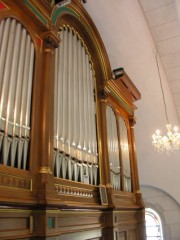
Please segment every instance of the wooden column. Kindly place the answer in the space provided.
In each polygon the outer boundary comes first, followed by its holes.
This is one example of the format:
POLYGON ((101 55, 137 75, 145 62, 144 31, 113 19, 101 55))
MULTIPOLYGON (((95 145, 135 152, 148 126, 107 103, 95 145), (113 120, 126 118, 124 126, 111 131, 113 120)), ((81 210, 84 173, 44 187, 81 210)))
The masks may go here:
POLYGON ((135 141, 134 126, 136 122, 134 116, 133 116, 129 118, 130 128, 131 141, 132 153, 132 158, 133 156, 132 163, 132 172, 133 186, 134 192, 136 195, 136 201, 139 207, 144 207, 144 204, 143 204, 141 195, 139 185, 138 167, 137 161, 136 148, 135 141))
POLYGON ((100 110, 98 113, 100 119, 99 120, 99 126, 101 126, 100 131, 99 144, 100 142, 100 151, 101 156, 100 161, 100 184, 105 185, 110 185, 110 169, 108 159, 107 139, 107 133, 106 108, 106 104, 108 96, 108 92, 105 90, 103 89, 99 91, 100 106, 100 110), (103 148, 103 151, 101 151, 102 150, 103 148))
POLYGON ((100 110, 98 113, 98 114, 100 117, 99 122, 99 126, 101 126, 100 131, 99 142, 100 146, 99 151, 99 155, 101 156, 100 161, 100 184, 106 186, 108 202, 109 207, 112 207, 112 186, 110 176, 110 167, 108 157, 107 135, 107 129, 106 110, 107 102, 109 94, 109 92, 104 88, 99 91, 100 106, 100 110))
POLYGON ((48 202, 48 199, 56 198, 57 195, 54 187, 53 180, 53 142, 54 112, 54 76, 55 54, 55 48, 58 47, 59 41, 57 37, 52 32, 48 32, 42 36, 43 41, 41 59, 41 72, 40 76, 41 86, 41 95, 40 93, 41 101, 41 105, 39 110, 40 112, 40 124, 39 129, 40 149, 39 153, 40 153, 38 176, 38 200, 41 202, 48 202))

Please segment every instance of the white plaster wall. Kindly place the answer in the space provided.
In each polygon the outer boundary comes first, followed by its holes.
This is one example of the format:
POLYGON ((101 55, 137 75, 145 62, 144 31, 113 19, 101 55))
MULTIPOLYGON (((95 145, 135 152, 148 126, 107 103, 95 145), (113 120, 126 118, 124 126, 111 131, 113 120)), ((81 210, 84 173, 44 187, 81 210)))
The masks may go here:
MULTIPOLYGON (((161 94, 157 69, 154 52, 155 46, 138 0, 90 0, 84 5, 95 23, 101 35, 108 53, 112 69, 120 66, 124 67, 129 76, 140 91, 142 95, 142 99, 136 103, 138 110, 136 111, 137 123, 135 131, 136 131, 137 154, 139 165, 139 175, 141 184, 154 186, 166 192, 180 203, 180 188, 178 187, 180 183, 180 153, 173 153, 168 156, 164 154, 160 155, 153 150, 151 143, 151 137, 154 131, 158 128, 165 130, 164 126, 166 123, 164 108, 161 94)), ((161 66, 161 71, 165 94, 166 98, 169 117, 172 124, 178 124, 178 120, 172 97, 162 68, 161 66)))
POLYGON ((141 186, 141 191, 143 195, 143 199, 146 207, 149 207, 153 209, 158 213, 161 218, 163 227, 164 240, 180 240, 180 205, 169 195, 161 190, 151 186, 141 186))

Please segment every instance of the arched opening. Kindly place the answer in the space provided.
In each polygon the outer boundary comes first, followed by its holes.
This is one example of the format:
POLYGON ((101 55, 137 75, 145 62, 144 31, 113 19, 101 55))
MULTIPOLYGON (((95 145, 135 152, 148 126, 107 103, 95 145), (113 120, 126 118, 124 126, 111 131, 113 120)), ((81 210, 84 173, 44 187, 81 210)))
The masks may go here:
POLYGON ((162 223, 161 219, 159 215, 156 211, 151 208, 146 208, 145 211, 146 230, 146 232, 147 240, 163 240, 163 236, 162 223))

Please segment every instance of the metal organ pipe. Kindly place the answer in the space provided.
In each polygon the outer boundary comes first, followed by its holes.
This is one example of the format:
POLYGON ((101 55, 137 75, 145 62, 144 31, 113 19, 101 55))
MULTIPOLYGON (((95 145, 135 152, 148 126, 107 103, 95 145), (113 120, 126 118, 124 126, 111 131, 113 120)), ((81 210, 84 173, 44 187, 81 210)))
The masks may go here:
POLYGON ((116 118, 114 113, 111 107, 109 106, 108 105, 106 110, 107 124, 107 139, 109 159, 111 175, 111 183, 113 187, 115 190, 119 190, 121 189, 120 180, 120 168, 119 151, 118 142, 117 129, 116 118))
POLYGON ((78 75, 77 69, 78 71, 78 64, 77 57, 78 59, 77 42, 77 36, 74 32, 73 37, 73 50, 74 48, 73 57, 73 66, 72 70, 73 74, 72 78, 73 88, 72 92, 73 96, 72 101, 73 99, 72 107, 73 105, 73 141, 72 145, 74 150, 74 154, 73 157, 77 157, 76 149, 78 142, 78 126, 79 118, 78 120, 79 115, 77 114, 78 112, 78 100, 77 96, 78 92, 78 86, 77 81, 78 75))
MULTIPOLYGON (((16 24, 16 20, 14 19, 13 19, 10 26, 8 40, 7 45, 7 49, 5 63, 3 76, 2 83, 1 95, 0 110, 1 110, 0 114, 2 117, 2 118, 6 119, 7 115, 7 111, 6 104, 8 101, 8 94, 9 82, 12 65, 12 58, 14 46, 15 28, 16 24)), ((5 125, 5 134, 7 134, 7 129, 5 125)))
POLYGON ((57 177, 61 177, 71 180, 79 181, 97 185, 97 173, 98 169, 97 156, 97 146, 95 120, 94 86, 94 82, 91 62, 85 44, 79 35, 72 28, 64 26, 61 30, 61 37, 62 41, 60 44, 59 48, 56 52, 55 77, 56 85, 55 85, 58 90, 55 101, 55 116, 57 119, 55 122, 55 134, 57 139, 60 131, 62 131, 61 139, 64 139, 66 147, 64 148, 59 148, 56 143, 54 146, 55 152, 54 161, 55 159, 55 173, 57 177), (60 164, 57 156, 60 151, 63 156, 62 165, 60 164), (93 164, 95 166, 94 175, 92 169, 93 164), (64 175, 60 176, 59 172, 64 172, 64 175), (62 111, 57 110, 62 108, 62 111))
POLYGON ((6 55, 8 46, 7 46, 9 34, 10 23, 10 19, 8 18, 6 21, 4 19, 1 23, 4 28, 2 27, 3 28, 2 30, 1 45, 0 43, 1 48, 0 55, 0 65, 1 69, 0 74, 0 91, 1 95, 0 102, 0 112, 1 124, 0 128, 4 130, 4 119, 2 119, 2 96, 3 92, 2 92, 4 84, 3 82, 4 76, 4 70, 6 58, 6 55), (5 21, 5 23, 3 22, 5 21))
POLYGON ((12 18, 6 18, 0 24, 0 90, 1 94, 0 101, 0 132, 1 146, 0 152, 2 155, 2 164, 20 168, 26 170, 27 168, 27 161, 28 157, 27 154, 29 143, 30 119, 31 99, 32 85, 34 62, 34 46, 29 35, 24 27, 16 20, 12 18), (18 156, 18 161, 15 157, 18 156))
MULTIPOLYGON (((57 84, 57 88, 58 92, 57 91, 58 98, 59 99, 54 101, 57 102, 57 120, 58 118, 59 123, 59 125, 57 121, 57 130, 58 144, 57 148, 59 148, 62 152, 63 150, 62 144, 63 140, 63 136, 62 138, 63 131, 62 133, 63 127, 63 87, 57 84), (62 104, 58 104, 59 102, 62 104)), ((61 52, 61 46, 62 45, 60 45, 58 53, 58 56, 57 60, 59 60, 59 66, 57 80, 58 82, 58 77, 61 72, 62 74, 64 63, 63 59, 64 57, 64 53, 63 48, 61 52), (61 56, 60 58, 59 55, 61 56), (59 54, 61 53, 61 55, 59 54)), ((62 37, 63 39, 63 34, 62 37)))
POLYGON ((125 190, 130 192, 132 191, 131 180, 131 170, 130 163, 129 148, 127 132, 127 128, 124 120, 121 116, 119 119, 120 131, 120 140, 121 150, 123 166, 123 171, 124 179, 125 187, 124 185, 125 190))
MULTIPOLYGON (((11 166, 14 166, 15 161, 15 157, 17 146, 17 138, 15 138, 14 131, 14 109, 14 105, 16 90, 16 83, 18 68, 19 50, 20 44, 21 28, 21 24, 18 23, 16 27, 15 38, 13 54, 11 72, 10 79, 8 96, 7 107, 7 112, 6 121, 5 132, 7 131, 9 136, 10 135, 14 138, 9 138, 9 144, 11 140, 11 147, 10 156, 11 166)), ((4 141, 4 145, 6 145, 5 143, 5 139, 4 141)), ((7 136, 3 137, 6 138, 6 137, 7 136)))
POLYGON ((8 125, 9 111, 10 97, 12 93, 12 88, 11 86, 13 82, 10 82, 11 75, 13 70, 13 64, 12 60, 13 56, 13 49, 14 44, 15 32, 14 30, 16 26, 16 20, 14 19, 11 24, 10 27, 10 31, 7 45, 8 45, 5 62, 4 68, 4 72, 2 81, 1 98, 1 104, 0 110, 1 108, 1 114, 0 114, 2 118, 5 122, 4 131, 3 148, 2 151, 3 157, 3 161, 4 165, 7 165, 8 163, 8 158, 11 141, 11 139, 12 138, 8 137, 8 125), (9 89, 9 94, 8 91, 8 87, 9 89), (8 97, 9 95, 9 99, 8 97))
MULTIPOLYGON (((0 26, 0 42, 2 45, 2 39, 4 30, 4 26, 5 20, 2 20, 0 26)), ((1 49, 1 44, 0 47, 1 49)))
POLYGON ((67 129, 68 131, 67 138, 68 150, 68 154, 72 155, 71 154, 72 136, 72 129, 73 125, 72 116, 72 98, 71 91, 72 85, 71 87, 72 75, 73 73, 71 72, 72 66, 72 53, 73 55, 72 48, 72 31, 69 31, 68 36, 68 47, 67 64, 68 67, 67 72, 68 73, 67 80, 68 87, 67 88, 67 96, 68 108, 67 106, 68 111, 68 115, 67 119, 68 125, 67 129))
POLYGON ((26 106, 24 114, 24 126, 25 130, 24 141, 23 158, 23 167, 24 171, 26 168, 28 153, 29 144, 30 130, 30 119, 31 101, 32 83, 33 76, 34 58, 34 46, 32 42, 30 45, 30 56, 28 77, 27 88, 27 93, 26 98, 27 96, 26 105, 26 106))
POLYGON ((16 83, 18 68, 19 50, 20 45, 20 41, 21 25, 19 24, 17 24, 16 32, 15 37, 13 52, 12 60, 12 64, 10 76, 9 90, 8 95, 7 107, 6 112, 7 112, 6 121, 6 125, 5 130, 6 128, 9 134, 13 134, 12 129, 8 128, 9 122, 12 124, 13 124, 13 115, 14 107, 15 93, 14 89, 16 88, 16 83))
MULTIPOLYGON (((80 97, 82 97, 82 93, 81 86, 82 88, 81 79, 82 78, 81 71, 82 67, 81 58, 81 43, 80 39, 77 43, 77 54, 78 70, 77 68, 78 72, 77 80, 78 86, 78 92, 75 94, 79 94, 75 96, 79 97, 78 98, 78 116, 77 114, 78 122, 78 139, 77 137, 78 143, 77 148, 81 150, 82 132, 82 127, 81 129, 82 123, 82 109, 81 111, 82 107, 82 100, 84 100, 80 97)), ((80 155, 76 157, 80 158, 80 160, 82 160, 81 157, 81 151, 79 151, 80 155)))
MULTIPOLYGON (((67 141, 67 115, 68 111, 67 106, 67 47, 68 49, 67 40, 67 35, 68 35, 67 31, 64 31, 63 40, 62 40, 64 43, 64 57, 63 62, 64 60, 64 65, 62 69, 62 76, 63 88, 62 97, 63 95, 62 104, 63 102, 62 106, 63 110, 62 111, 62 136, 63 146, 65 146, 65 142, 67 141)), ((65 150, 67 149, 62 149, 65 150)))

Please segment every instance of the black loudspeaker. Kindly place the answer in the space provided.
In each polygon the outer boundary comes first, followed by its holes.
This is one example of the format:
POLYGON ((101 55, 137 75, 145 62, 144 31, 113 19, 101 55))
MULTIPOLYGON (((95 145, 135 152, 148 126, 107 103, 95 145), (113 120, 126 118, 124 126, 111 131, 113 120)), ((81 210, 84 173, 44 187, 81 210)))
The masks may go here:
POLYGON ((70 1, 72 0, 55 0, 55 5, 57 5, 59 7, 65 6, 66 5, 72 2, 70 1))
POLYGON ((121 68, 114 69, 112 72, 112 75, 113 79, 117 79, 123 76, 124 74, 124 68, 121 67, 121 68))
POLYGON ((55 4, 57 4, 64 1, 65 0, 55 0, 55 4))

